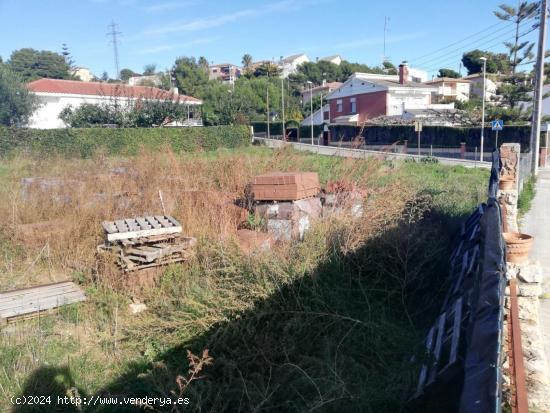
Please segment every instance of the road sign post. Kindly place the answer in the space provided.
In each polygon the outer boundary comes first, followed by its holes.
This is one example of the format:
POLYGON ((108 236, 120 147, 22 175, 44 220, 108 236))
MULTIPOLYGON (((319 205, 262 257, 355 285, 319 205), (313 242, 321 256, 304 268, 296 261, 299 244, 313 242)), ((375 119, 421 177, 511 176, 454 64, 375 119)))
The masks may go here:
POLYGON ((495 130, 495 149, 499 148, 498 147, 498 132, 501 130, 503 130, 503 122, 501 119, 497 119, 492 121, 491 122, 491 127, 494 132, 495 130))
POLYGON ((415 120, 415 132, 417 132, 417 153, 419 157, 420 155, 420 140, 422 129, 422 121, 417 120, 416 122, 415 120))

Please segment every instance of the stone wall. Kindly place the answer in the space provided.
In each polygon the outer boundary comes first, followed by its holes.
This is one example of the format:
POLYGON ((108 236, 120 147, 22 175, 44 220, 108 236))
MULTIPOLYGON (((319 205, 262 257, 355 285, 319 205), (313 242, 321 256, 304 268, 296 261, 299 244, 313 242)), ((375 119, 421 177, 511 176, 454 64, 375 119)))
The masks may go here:
POLYGON ((505 232, 518 232, 517 216, 518 210, 517 206, 519 193, 520 149, 520 144, 503 144, 500 149, 500 156, 502 167, 500 173, 500 180, 513 179, 513 187, 508 189, 499 189, 498 196, 498 200, 501 207, 503 218, 503 226, 505 232))
MULTIPOLYGON (((518 306, 526 380, 530 409, 541 412, 550 412, 550 379, 540 325, 539 313, 542 276, 542 268, 538 262, 528 261, 520 264, 507 263, 506 274, 507 280, 517 279, 517 286, 518 306)), ((517 218, 518 210, 517 206, 521 173, 520 144, 503 144, 500 149, 501 163, 500 180, 513 179, 513 184, 511 188, 499 189, 497 197, 502 210, 503 228, 505 232, 519 232, 517 218)), ((508 359, 509 343, 504 340, 505 349, 503 353, 504 365, 504 399, 510 401, 508 359)), ((510 306, 509 286, 506 290, 505 307, 504 337, 507 337, 508 321, 510 306)))

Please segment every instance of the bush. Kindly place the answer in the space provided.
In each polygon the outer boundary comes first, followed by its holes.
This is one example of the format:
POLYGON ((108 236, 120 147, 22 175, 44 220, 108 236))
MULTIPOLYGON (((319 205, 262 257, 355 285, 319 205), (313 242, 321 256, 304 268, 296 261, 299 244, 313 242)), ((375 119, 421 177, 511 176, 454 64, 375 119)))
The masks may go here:
POLYGON ((167 99, 161 100, 145 99, 137 102, 130 102, 122 105, 115 102, 101 105, 85 104, 75 108, 68 106, 61 111, 59 117, 66 125, 79 128, 94 127, 95 125, 112 124, 122 127, 150 127, 156 125, 160 125, 166 119, 181 121, 187 119, 187 106, 178 103, 172 100, 167 99))
POLYGON ((101 128, 39 129, 8 128, 0 127, 0 156, 4 156, 16 150, 20 150, 40 154, 50 154, 55 153, 67 156, 90 157, 100 148, 110 155, 132 155, 137 153, 141 147, 152 149, 159 149, 167 145, 171 147, 175 152, 190 152, 200 150, 214 150, 222 147, 231 148, 250 145, 250 133, 247 126, 216 126, 214 127, 179 128, 123 128, 119 129, 101 128))

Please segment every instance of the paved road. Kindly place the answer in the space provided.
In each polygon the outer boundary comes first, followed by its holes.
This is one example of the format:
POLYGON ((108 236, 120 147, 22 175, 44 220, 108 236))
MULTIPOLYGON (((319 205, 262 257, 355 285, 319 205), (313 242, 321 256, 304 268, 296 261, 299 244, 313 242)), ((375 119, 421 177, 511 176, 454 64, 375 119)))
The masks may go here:
MULTIPOLYGON (((543 294, 550 295, 550 169, 541 169, 537 180, 536 193, 531 209, 525 216, 520 224, 522 232, 535 236, 532 252, 531 250, 531 259, 540 261, 544 275, 542 288, 543 294)), ((550 360, 550 296, 541 300, 540 317, 543 331, 547 360, 550 360)))

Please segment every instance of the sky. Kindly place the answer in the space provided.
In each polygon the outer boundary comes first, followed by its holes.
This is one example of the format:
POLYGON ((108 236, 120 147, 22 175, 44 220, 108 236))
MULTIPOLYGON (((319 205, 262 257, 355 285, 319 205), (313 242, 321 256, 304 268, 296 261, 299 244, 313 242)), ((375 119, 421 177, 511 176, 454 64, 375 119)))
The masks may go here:
MULTIPOLYGON (((141 72, 146 64, 155 63, 159 70, 169 68, 179 56, 205 56, 209 62, 241 64, 242 55, 249 52, 255 60, 270 59, 306 52, 310 59, 338 54, 348 61, 379 65, 384 55, 384 22, 387 17, 386 56, 396 65, 404 60, 433 74, 442 66, 458 70, 462 52, 476 48, 493 51, 504 51, 502 42, 513 38, 513 23, 499 21, 492 13, 504 0, 456 0, 452 1, 414 0, 403 1, 355 0, 156 0, 0 0, 0 56, 6 61, 12 51, 23 47, 60 52, 62 43, 67 43, 77 66, 89 68, 98 77, 106 70, 113 78, 115 73, 113 46, 107 33, 109 24, 114 21, 120 33, 119 52, 119 67, 141 72)), ((537 38, 535 31, 527 36, 537 38)), ((510 4, 516 5, 516 0, 508 0, 510 4)), ((529 30, 527 25, 519 31, 529 30)))

